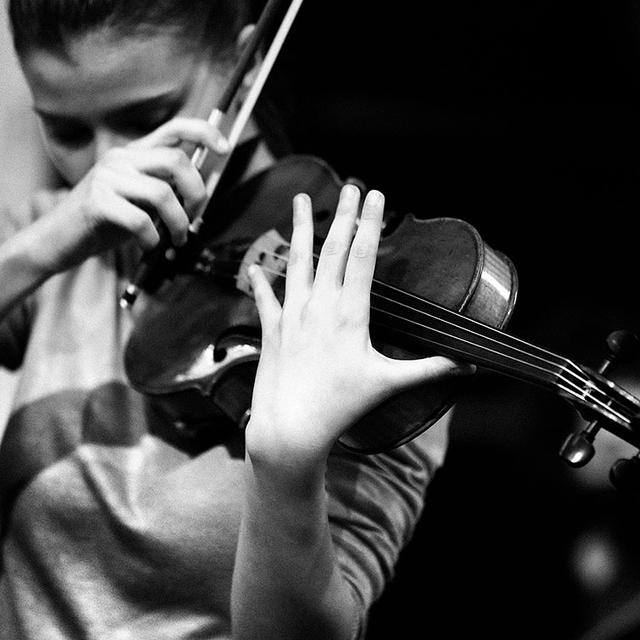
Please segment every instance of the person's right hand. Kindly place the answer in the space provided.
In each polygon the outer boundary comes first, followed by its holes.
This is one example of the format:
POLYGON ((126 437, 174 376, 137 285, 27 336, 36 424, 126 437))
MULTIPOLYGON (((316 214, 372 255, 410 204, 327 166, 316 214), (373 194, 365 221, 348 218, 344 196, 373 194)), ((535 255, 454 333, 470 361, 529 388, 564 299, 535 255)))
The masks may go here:
POLYGON ((174 245, 179 247, 186 241, 190 216, 207 196, 203 177, 180 146, 183 142, 202 146, 215 153, 224 154, 226 150, 226 141, 220 132, 204 120, 177 118, 164 124, 149 134, 123 147, 113 148, 106 152, 75 187, 55 207, 49 220, 54 236, 52 246, 44 249, 48 251, 48 265, 51 272, 58 272, 79 264, 90 256, 102 252, 133 236, 144 251, 154 248, 160 238, 153 215, 165 226, 174 245))

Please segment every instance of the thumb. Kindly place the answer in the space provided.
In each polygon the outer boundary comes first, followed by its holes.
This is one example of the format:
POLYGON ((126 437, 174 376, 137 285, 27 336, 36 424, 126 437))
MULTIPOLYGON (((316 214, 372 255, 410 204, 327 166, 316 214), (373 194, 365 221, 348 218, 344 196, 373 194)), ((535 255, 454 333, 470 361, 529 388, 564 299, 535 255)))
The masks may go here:
POLYGON ((442 356, 432 356, 420 359, 404 360, 390 358, 383 356, 387 361, 385 365, 387 378, 391 386, 398 391, 420 383, 434 382, 474 374, 478 368, 473 364, 458 361, 442 356))
POLYGON ((257 264, 251 264, 247 269, 247 274, 251 283, 252 291, 262 328, 264 334, 268 333, 277 323, 281 313, 281 306, 272 288, 270 283, 262 270, 257 264))

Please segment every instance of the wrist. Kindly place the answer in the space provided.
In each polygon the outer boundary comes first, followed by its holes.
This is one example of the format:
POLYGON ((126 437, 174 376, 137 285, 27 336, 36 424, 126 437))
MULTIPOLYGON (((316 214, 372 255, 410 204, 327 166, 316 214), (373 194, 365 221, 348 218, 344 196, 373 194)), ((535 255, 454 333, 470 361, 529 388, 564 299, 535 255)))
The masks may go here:
POLYGON ((80 261, 75 255, 77 248, 77 230, 72 228, 66 211, 56 209, 38 219, 31 228, 37 237, 37 251, 33 257, 39 271, 46 278, 66 270, 80 261))
POLYGON ((245 438, 247 462, 251 465, 252 472, 261 483, 274 485, 280 490, 295 492, 300 491, 305 492, 312 491, 319 486, 324 486, 324 476, 329 450, 315 444, 306 439, 302 441, 291 434, 299 434, 301 429, 283 430, 277 429, 267 422, 252 417, 247 425, 245 438))
POLYGON ((324 469, 306 469, 298 465, 277 464, 261 459, 254 459, 247 451, 245 470, 245 523, 263 531, 267 526, 278 532, 282 538, 281 542, 289 544, 295 541, 308 541, 318 534, 318 522, 325 518, 327 497, 324 476, 324 469))

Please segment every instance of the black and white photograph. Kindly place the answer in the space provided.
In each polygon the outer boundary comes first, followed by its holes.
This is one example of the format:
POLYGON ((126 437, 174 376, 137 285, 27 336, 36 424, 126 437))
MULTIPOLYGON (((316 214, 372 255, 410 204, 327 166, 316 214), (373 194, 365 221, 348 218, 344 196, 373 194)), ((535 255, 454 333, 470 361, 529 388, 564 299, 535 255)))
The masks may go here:
POLYGON ((380 3, 294 0, 3 0, 0 24, 0 640, 365 640, 490 638, 494 640, 640 640, 640 306, 637 300, 640 192, 640 4, 639 0, 380 3))

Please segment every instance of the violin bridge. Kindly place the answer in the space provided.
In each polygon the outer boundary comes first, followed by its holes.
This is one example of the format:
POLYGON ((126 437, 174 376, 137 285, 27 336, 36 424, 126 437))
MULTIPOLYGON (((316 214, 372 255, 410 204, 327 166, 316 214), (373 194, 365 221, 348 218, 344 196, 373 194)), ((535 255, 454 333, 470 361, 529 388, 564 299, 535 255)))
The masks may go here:
POLYGON ((265 275, 274 289, 278 288, 279 282, 284 280, 289 253, 289 243, 273 228, 262 235, 249 247, 244 256, 236 280, 236 285, 239 290, 252 297, 252 289, 247 271, 248 267, 252 264, 256 264, 261 267, 265 275))

